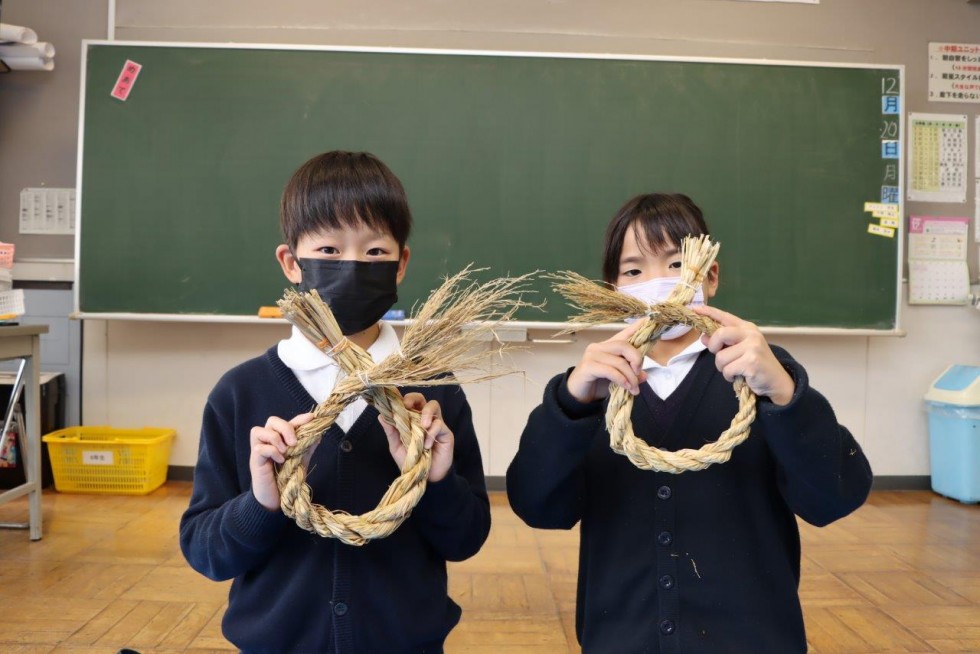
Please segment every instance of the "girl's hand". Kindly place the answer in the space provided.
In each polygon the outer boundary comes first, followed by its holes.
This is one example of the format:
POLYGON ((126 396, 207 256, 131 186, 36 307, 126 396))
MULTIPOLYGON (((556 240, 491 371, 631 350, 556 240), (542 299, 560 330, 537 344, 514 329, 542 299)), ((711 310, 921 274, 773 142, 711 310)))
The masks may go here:
POLYGON ((567 387, 570 394, 579 402, 586 403, 605 398, 608 394, 609 383, 614 383, 623 387, 634 396, 639 394, 639 385, 645 381, 647 375, 642 371, 643 357, 628 341, 642 323, 637 321, 605 341, 591 344, 587 347, 581 360, 568 376, 567 387))
POLYGON ((737 376, 742 376, 751 390, 760 396, 766 396, 775 404, 782 406, 789 403, 795 391, 795 384, 792 378, 775 357, 765 338, 755 324, 743 320, 729 313, 707 305, 691 307, 692 311, 715 320, 721 326, 710 336, 702 336, 702 341, 715 356, 717 368, 729 382, 737 376))
MULTIPOLYGON (((441 415, 441 407, 436 400, 428 401, 419 393, 408 393, 402 398, 407 409, 420 413, 421 425, 426 432, 424 447, 432 450, 432 458, 428 481, 437 482, 445 478, 453 464, 454 444, 454 434, 444 422, 441 415)), ((379 416, 379 420, 388 438, 390 452, 400 470, 407 454, 396 427, 379 416)))
POLYGON ((311 421, 313 417, 312 412, 298 415, 288 422, 275 416, 269 418, 264 427, 252 427, 250 434, 250 450, 249 467, 252 480, 252 492, 258 502, 270 512, 280 509, 280 498, 276 478, 275 463, 284 464, 286 448, 297 443, 295 429, 311 421))

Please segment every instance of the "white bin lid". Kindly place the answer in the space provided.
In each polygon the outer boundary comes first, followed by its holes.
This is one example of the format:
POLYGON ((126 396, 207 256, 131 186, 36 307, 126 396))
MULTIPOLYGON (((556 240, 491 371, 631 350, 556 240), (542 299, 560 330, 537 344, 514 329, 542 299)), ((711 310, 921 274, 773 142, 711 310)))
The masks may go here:
POLYGON ((980 406, 980 366, 958 365, 951 365, 935 380, 925 396, 926 401, 938 402, 962 406, 980 406))

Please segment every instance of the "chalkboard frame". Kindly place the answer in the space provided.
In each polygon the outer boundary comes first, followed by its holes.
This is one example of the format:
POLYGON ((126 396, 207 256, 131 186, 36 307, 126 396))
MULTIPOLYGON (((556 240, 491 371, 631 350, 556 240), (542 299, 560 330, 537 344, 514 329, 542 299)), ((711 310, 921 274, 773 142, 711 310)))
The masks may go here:
MULTIPOLYGON (((81 304, 81 239, 83 227, 83 170, 85 139, 85 107, 87 88, 88 53, 91 47, 204 48, 244 50, 308 51, 455 56, 520 57, 531 58, 674 62, 819 68, 848 68, 893 71, 899 78, 899 111, 897 123, 900 155, 898 160, 899 215, 904 217, 904 168, 901 164, 905 145, 905 66, 895 64, 700 57, 683 57, 631 54, 551 52, 339 46, 315 45, 134 41, 84 40, 82 44, 79 127, 77 168, 79 184, 76 211, 74 317, 80 319, 194 322, 251 323, 267 324, 280 321, 259 318, 253 315, 234 315, 214 313, 161 313, 85 311, 81 304)), ((904 223, 896 231, 894 321, 890 328, 761 325, 764 332, 774 334, 793 334, 899 336, 904 335, 901 324, 904 223)), ((515 320, 508 324, 519 329, 556 329, 568 326, 569 322, 545 320, 515 320)), ((616 329, 620 326, 610 325, 594 329, 616 329)), ((396 325, 408 321, 395 321, 396 325)))

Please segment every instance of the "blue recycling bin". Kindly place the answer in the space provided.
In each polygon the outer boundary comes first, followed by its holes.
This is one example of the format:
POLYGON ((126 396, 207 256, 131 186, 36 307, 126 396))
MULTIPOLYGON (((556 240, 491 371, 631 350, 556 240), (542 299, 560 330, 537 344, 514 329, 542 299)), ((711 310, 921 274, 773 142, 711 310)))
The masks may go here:
POLYGON ((931 467, 931 486, 935 492, 965 503, 980 503, 980 366, 951 365, 933 383, 925 397, 929 428, 931 467))

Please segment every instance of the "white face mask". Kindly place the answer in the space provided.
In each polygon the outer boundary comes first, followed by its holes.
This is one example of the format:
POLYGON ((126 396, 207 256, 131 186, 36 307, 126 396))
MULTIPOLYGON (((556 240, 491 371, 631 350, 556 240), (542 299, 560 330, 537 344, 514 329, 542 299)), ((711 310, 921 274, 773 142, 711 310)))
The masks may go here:
MULTIPOLYGON (((671 292, 682 279, 678 277, 656 278, 643 282, 618 287, 619 291, 651 305, 666 301, 671 292)), ((671 340, 681 337, 690 331, 692 327, 688 325, 674 325, 661 334, 661 340, 671 340)), ((699 285, 689 306, 704 305, 704 294, 701 286, 699 285)), ((632 322, 637 319, 630 319, 626 322, 632 322)))

